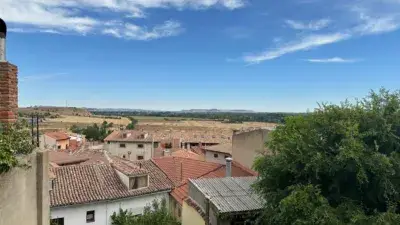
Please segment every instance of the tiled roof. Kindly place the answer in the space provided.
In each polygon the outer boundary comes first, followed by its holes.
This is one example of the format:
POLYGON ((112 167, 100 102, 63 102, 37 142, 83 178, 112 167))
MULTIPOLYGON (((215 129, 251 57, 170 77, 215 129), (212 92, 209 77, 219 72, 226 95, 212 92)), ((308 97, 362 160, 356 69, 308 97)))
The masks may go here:
POLYGON ((55 151, 51 150, 50 152, 49 150, 49 161, 58 165, 71 164, 79 164, 88 160, 89 160, 89 158, 82 156, 72 155, 66 152, 59 151, 55 151))
POLYGON ((231 143, 229 144, 222 144, 210 146, 206 146, 202 148, 208 151, 218 152, 232 154, 232 145, 231 143))
POLYGON ((51 168, 51 170, 55 175, 55 185, 52 191, 50 191, 50 199, 51 207, 63 206, 108 200, 118 199, 142 195, 162 191, 166 191, 171 189, 172 183, 162 171, 150 160, 132 163, 137 166, 139 166, 149 172, 149 187, 135 190, 128 190, 127 188, 122 182, 111 165, 103 164, 97 164, 70 166, 64 167, 51 168))
POLYGON ((45 135, 50 137, 58 141, 59 140, 66 140, 70 138, 71 137, 67 136, 69 135, 63 132, 59 132, 57 131, 55 132, 51 132, 45 133, 45 135))
MULTIPOLYGON (((242 177, 255 176, 258 174, 257 173, 247 168, 239 163, 233 160, 232 165, 232 177, 242 177)), ((175 200, 181 204, 188 196, 188 191, 189 187, 188 185, 188 181, 186 181, 186 182, 177 187, 172 190, 170 194, 175 200)), ((208 172, 198 177, 193 177, 190 179, 201 178, 212 178, 225 177, 226 175, 226 167, 225 165, 221 165, 220 167, 214 170, 208 172)))
POLYGON ((177 157, 193 159, 198 160, 202 160, 202 157, 199 155, 190 150, 180 149, 179 150, 172 152, 172 154, 170 155, 177 157))
POLYGON ((126 130, 122 131, 120 130, 116 130, 114 131, 103 140, 105 141, 109 141, 128 142, 151 142, 153 141, 153 137, 150 135, 147 134, 149 133, 133 130, 126 130))
POLYGON ((118 157, 113 156, 111 159, 111 166, 120 172, 128 176, 138 176, 148 174, 148 170, 147 172, 146 170, 141 168, 135 164, 130 161, 122 159, 118 157))
POLYGON ((145 130, 148 132, 154 137, 154 140, 161 141, 166 140, 179 139, 183 142, 200 143, 231 143, 232 139, 233 131, 225 130, 201 130, 197 129, 193 130, 179 129, 171 129, 167 130, 145 130))
POLYGON ((246 212, 261 209, 263 205, 262 198, 255 193, 251 187, 252 184, 256 181, 256 177, 227 177, 223 178, 206 178, 191 180, 190 181, 198 190, 208 197, 211 203, 217 209, 219 213, 246 212))
POLYGON ((195 178, 200 176, 208 172, 220 168, 221 164, 192 159, 190 158, 185 158, 170 156, 165 157, 157 158, 152 159, 155 164, 167 175, 170 180, 174 182, 175 185, 178 185, 184 181, 190 178, 195 178))

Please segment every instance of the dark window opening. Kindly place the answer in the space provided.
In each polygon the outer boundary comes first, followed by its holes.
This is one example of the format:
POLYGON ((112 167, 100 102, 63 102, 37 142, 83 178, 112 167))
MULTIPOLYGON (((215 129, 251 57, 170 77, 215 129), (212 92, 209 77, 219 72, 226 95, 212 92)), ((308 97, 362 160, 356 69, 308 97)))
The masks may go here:
POLYGON ((57 148, 60 149, 61 149, 61 145, 58 145, 57 148))
POLYGON ((158 148, 159 147, 159 143, 157 142, 154 143, 154 148, 158 148))
POLYGON ((86 222, 89 223, 94 222, 95 220, 95 211, 93 210, 91 211, 87 211, 86 216, 86 222))
POLYGON ((214 154, 214 158, 218 158, 218 154, 214 154))
POLYGON ((137 160, 143 160, 144 158, 144 156, 137 156, 137 160))
POLYGON ((143 148, 145 146, 142 144, 138 144, 138 148, 143 148))
POLYGON ((51 225, 64 225, 64 218, 57 218, 55 219, 51 219, 51 225))
POLYGON ((120 144, 120 146, 119 144, 120 148, 126 148, 126 144, 120 144))

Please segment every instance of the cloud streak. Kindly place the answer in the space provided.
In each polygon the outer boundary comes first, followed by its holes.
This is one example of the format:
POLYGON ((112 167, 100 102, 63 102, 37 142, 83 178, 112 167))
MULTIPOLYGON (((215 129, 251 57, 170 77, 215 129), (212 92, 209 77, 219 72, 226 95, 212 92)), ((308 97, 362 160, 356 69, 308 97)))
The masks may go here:
POLYGON ((308 23, 300 22, 301 21, 287 20, 285 22, 286 24, 293 29, 298 30, 308 30, 317 31, 322 29, 328 26, 332 21, 329 19, 320 19, 322 20, 313 21, 308 23))
MULTIPOLYGON (((392 2, 388 1, 380 4, 385 4, 386 10, 382 12, 376 9, 376 5, 372 4, 364 8, 358 7, 353 7, 347 12, 352 15, 348 17, 353 19, 350 21, 346 18, 347 27, 338 29, 329 33, 325 33, 316 32, 328 26, 331 21, 326 19, 316 21, 308 23, 304 23, 296 21, 290 20, 285 21, 285 23, 294 29, 303 31, 305 30, 312 31, 305 36, 301 34, 294 40, 284 43, 278 43, 276 47, 267 49, 266 51, 243 55, 242 60, 249 64, 255 64, 270 60, 276 59, 285 55, 317 48, 355 38, 370 35, 375 35, 392 32, 400 29, 400 14, 395 9, 400 9, 400 2, 392 2), (391 8, 395 8, 388 12, 387 8, 391 8)), ((333 58, 333 61, 326 61, 325 63, 331 62, 344 63, 340 58, 333 58)), ((376 3, 376 1, 372 0, 368 3, 376 3)), ((319 62, 318 60, 313 62, 319 62)))
POLYGON ((263 61, 276 59, 284 55, 300 51, 304 51, 316 48, 322 46, 345 40, 351 37, 350 35, 345 33, 331 33, 333 34, 317 35, 312 35, 304 38, 299 41, 291 42, 293 43, 288 43, 275 49, 265 51, 265 52, 249 55, 248 55, 243 58, 245 62, 252 64, 253 63, 259 63, 263 61))
POLYGON ((131 40, 140 40, 144 41, 157 39, 161 38, 166 37, 176 36, 183 32, 183 29, 180 23, 176 21, 169 20, 162 24, 156 26, 151 29, 145 27, 141 27, 131 23, 127 23, 122 26, 112 28, 108 28, 103 30, 103 34, 110 35, 119 38, 123 38, 131 40))
POLYGON ((339 57, 334 57, 332 58, 314 59, 308 59, 304 60, 313 63, 355 63, 361 61, 360 59, 346 59, 339 57))
POLYGON ((245 0, 28 0, 1 0, 0 15, 9 23, 11 32, 29 33, 36 32, 78 34, 105 34, 117 37, 123 37, 133 40, 149 40, 173 36, 182 31, 179 23, 175 21, 170 20, 162 22, 150 29, 145 26, 141 26, 123 21, 126 24, 115 27, 108 24, 116 18, 135 18, 139 17, 143 18, 147 16, 147 9, 168 9, 172 8, 182 10, 205 10, 212 8, 231 10, 237 9, 245 6, 245 0), (100 10, 106 12, 114 17, 109 20, 87 15, 91 12, 97 12, 100 10))

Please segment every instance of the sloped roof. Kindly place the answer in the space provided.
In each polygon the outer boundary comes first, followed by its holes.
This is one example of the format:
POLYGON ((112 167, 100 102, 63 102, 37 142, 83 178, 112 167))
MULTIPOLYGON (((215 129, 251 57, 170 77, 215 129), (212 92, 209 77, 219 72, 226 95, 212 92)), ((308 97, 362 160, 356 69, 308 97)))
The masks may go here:
POLYGON ((172 186, 171 182, 163 172, 151 161, 147 160, 148 161, 132 162, 135 166, 138 166, 149 172, 149 187, 133 190, 128 190, 127 188, 122 182, 111 165, 105 164, 99 164, 81 165, 62 167, 51 168, 51 170, 55 175, 55 185, 52 191, 50 191, 50 201, 51 207, 53 207, 80 204, 125 198, 129 197, 138 196, 151 193, 170 190, 172 186))
POLYGON ((263 205, 262 197, 259 196, 252 190, 251 185, 256 181, 257 177, 226 177, 224 178, 205 178, 190 180, 191 183, 201 192, 205 195, 209 197, 210 201, 217 209, 220 213, 224 213, 245 212, 262 209, 263 205))
POLYGON ((170 156, 155 158, 152 159, 155 164, 167 175, 170 180, 174 182, 175 185, 179 185, 184 181, 190 178, 195 178, 200 176, 206 173, 214 170, 220 167, 221 164, 192 159, 190 158, 186 158, 170 156))
MULTIPOLYGON (((184 200, 188 197, 188 192, 189 188, 188 181, 187 179, 185 182, 178 186, 173 189, 170 194, 175 200, 181 204, 182 204, 184 200)), ((240 177, 257 176, 256 172, 249 169, 239 163, 233 160, 232 165, 232 177, 240 177)), ((193 177, 190 179, 201 178, 221 178, 226 176, 226 165, 222 165, 216 169, 203 174, 201 176, 197 177, 193 177)))
POLYGON ((203 149, 209 151, 225 153, 232 154, 232 145, 231 143, 229 144, 220 144, 211 146, 207 146, 203 147, 203 149))
POLYGON ((197 154, 190 150, 180 149, 178 150, 177 150, 173 152, 172 151, 172 156, 177 157, 193 159, 197 160, 201 160, 202 158, 201 156, 197 154))
POLYGON ((113 156, 112 158, 111 156, 111 163, 112 167, 116 169, 120 172, 128 176, 137 176, 144 175, 148 174, 148 171, 140 167, 142 165, 138 166, 130 161, 122 159, 118 157, 113 156))
POLYGON ((152 136, 147 134, 146 132, 143 132, 135 130, 126 130, 122 131, 120 130, 116 130, 114 131, 103 140, 105 141, 109 141, 128 142, 152 142, 153 140, 152 136))
POLYGON ((79 164, 89 160, 89 158, 84 156, 72 155, 66 152, 60 151, 51 151, 53 150, 49 151, 49 161, 58 165, 71 164, 79 164))
POLYGON ((57 132, 51 132, 45 133, 45 135, 50 137, 58 141, 61 140, 66 140, 70 138, 71 137, 67 136, 69 135, 63 132, 55 131, 57 132))

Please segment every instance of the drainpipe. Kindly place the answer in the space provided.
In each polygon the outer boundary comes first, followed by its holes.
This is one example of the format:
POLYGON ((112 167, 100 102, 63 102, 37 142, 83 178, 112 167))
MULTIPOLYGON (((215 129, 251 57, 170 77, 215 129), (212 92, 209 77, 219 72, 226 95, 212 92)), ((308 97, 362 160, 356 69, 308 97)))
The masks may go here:
POLYGON ((232 159, 233 158, 229 157, 227 158, 226 159, 226 177, 231 177, 232 175, 232 159))
POLYGON ((204 196, 206 197, 205 200, 205 225, 210 225, 210 205, 209 198, 208 196, 204 196))

